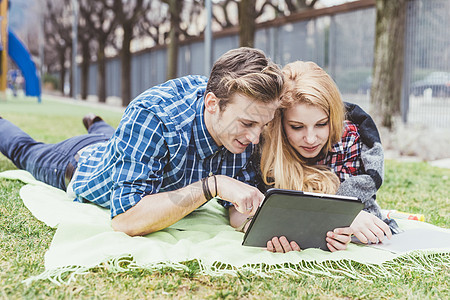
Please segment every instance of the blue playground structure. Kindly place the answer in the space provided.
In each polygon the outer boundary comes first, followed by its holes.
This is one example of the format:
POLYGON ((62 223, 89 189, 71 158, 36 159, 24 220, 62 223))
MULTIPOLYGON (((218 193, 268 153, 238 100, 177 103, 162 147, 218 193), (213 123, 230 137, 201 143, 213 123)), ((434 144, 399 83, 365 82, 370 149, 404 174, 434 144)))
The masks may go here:
POLYGON ((20 70, 25 80, 25 95, 27 96, 38 97, 38 102, 41 102, 41 89, 40 80, 34 63, 31 58, 30 54, 24 45, 12 31, 8 29, 8 53, 11 59, 13 60, 20 70))

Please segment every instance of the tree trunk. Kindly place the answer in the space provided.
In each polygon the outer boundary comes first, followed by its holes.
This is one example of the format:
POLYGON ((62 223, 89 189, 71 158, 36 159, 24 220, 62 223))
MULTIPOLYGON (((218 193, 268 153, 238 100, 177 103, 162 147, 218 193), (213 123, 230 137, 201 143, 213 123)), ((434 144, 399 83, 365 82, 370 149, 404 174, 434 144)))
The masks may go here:
POLYGON ((256 27, 255 23, 256 11, 255 5, 256 0, 241 0, 238 7, 239 23, 239 29, 240 47, 254 47, 254 39, 256 27))
MULTIPOLYGON (((74 88, 74 87, 73 68, 76 66, 73 66, 72 59, 70 59, 69 76, 69 88, 70 86, 69 93, 70 97, 75 98, 76 98, 76 92, 74 88)), ((68 57, 72 58, 72 50, 73 52, 72 46, 69 51, 70 56, 68 57)))
POLYGON ((88 95, 88 86, 90 59, 89 43, 90 42, 86 41, 82 44, 82 58, 83 58, 81 66, 81 98, 82 100, 86 100, 88 95))
POLYGON ((400 117, 401 98, 404 60, 403 61, 404 50, 406 11, 406 4, 408 0, 376 0, 376 33, 373 78, 373 82, 371 92, 371 112, 377 123, 390 129, 392 129, 395 120, 400 117))
POLYGON ((60 76, 60 91, 63 96, 64 94, 65 76, 66 75, 65 62, 65 52, 64 50, 60 50, 59 52, 60 76))
POLYGON ((175 28, 171 28, 169 34, 170 43, 168 44, 167 49, 167 73, 166 78, 167 80, 171 79, 176 78, 177 74, 178 52, 178 39, 177 35, 176 30, 175 28))
POLYGON ((132 36, 132 32, 133 28, 127 25, 123 25, 123 32, 124 32, 122 45, 121 56, 121 68, 122 66, 121 74, 121 78, 122 88, 121 86, 122 94, 122 106, 125 107, 130 103, 131 93, 131 54, 130 47, 132 36))
POLYGON ((172 79, 177 77, 178 50, 179 48, 179 37, 180 15, 182 8, 182 1, 177 2, 176 0, 169 0, 170 21, 169 42, 167 50, 167 73, 166 78, 167 80, 172 79))
POLYGON ((105 52, 105 45, 106 43, 104 39, 100 38, 98 41, 97 62, 97 90, 98 102, 103 103, 107 102, 106 101, 106 73, 105 52))

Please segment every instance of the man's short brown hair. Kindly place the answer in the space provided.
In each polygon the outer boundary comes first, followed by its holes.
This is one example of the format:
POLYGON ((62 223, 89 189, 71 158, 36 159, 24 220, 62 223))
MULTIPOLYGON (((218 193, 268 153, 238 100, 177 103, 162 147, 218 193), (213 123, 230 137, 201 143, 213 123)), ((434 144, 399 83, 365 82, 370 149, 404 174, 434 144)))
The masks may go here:
POLYGON ((270 103, 279 99, 282 91, 283 83, 283 78, 282 73, 279 67, 268 59, 263 51, 257 49, 245 47, 230 50, 224 54, 214 63, 205 93, 212 92, 219 100, 219 106, 222 111, 229 102, 232 95, 238 93, 245 95, 255 100, 266 103, 270 103))

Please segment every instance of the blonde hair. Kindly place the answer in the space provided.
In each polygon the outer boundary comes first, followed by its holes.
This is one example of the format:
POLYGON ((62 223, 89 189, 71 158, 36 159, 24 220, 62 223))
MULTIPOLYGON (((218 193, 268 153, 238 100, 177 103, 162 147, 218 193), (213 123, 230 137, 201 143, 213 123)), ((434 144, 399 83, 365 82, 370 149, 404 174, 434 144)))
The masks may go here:
POLYGON ((330 135, 320 154, 327 154, 331 147, 340 140, 343 132, 343 124, 345 116, 345 108, 339 91, 333 80, 326 72, 313 62, 306 62, 298 61, 286 65, 283 69, 284 83, 280 107, 276 112, 273 120, 266 129, 263 137, 264 143, 262 148, 261 163, 262 178, 265 184, 278 188, 335 194, 339 186, 339 179, 327 166, 313 165, 308 165, 305 159, 299 155, 289 142, 283 128, 283 111, 298 104, 306 104, 319 107, 327 114, 330 128, 330 135))

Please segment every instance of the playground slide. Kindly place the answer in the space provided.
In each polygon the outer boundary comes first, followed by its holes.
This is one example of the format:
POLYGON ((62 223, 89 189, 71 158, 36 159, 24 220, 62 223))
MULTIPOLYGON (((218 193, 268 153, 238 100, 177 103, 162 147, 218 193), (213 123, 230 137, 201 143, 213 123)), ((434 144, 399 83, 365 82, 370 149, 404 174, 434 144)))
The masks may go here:
POLYGON ((38 97, 40 103, 41 89, 40 82, 34 62, 33 62, 29 53, 24 45, 12 31, 8 29, 8 53, 10 57, 20 69, 23 76, 25 80, 25 94, 28 96, 33 96, 38 97))

